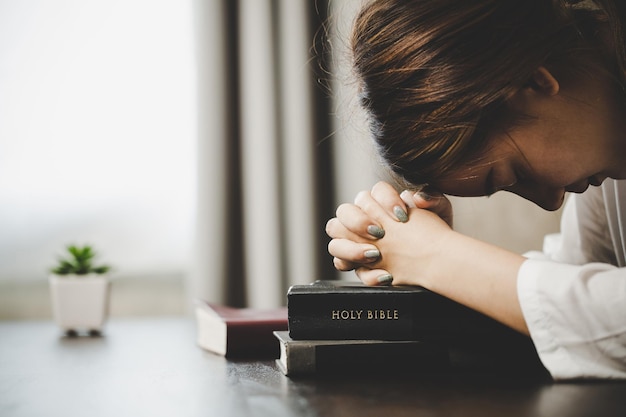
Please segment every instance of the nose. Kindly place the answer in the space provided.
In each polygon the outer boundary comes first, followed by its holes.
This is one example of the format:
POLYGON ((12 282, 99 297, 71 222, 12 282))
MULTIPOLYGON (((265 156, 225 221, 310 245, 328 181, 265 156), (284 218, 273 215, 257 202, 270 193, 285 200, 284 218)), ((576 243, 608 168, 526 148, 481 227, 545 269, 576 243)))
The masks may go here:
POLYGON ((519 182, 514 185, 506 189, 506 191, 512 192, 536 204, 545 210, 552 211, 558 210, 563 205, 565 194, 565 190, 562 188, 549 187, 541 184, 526 182, 519 182))

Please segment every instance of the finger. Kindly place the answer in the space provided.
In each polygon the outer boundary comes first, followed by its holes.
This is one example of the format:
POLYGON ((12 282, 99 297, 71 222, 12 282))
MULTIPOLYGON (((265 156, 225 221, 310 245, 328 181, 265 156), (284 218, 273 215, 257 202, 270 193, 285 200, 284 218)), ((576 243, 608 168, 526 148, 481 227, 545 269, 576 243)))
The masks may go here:
POLYGON ((432 211, 437 212, 449 205, 449 201, 442 193, 435 191, 424 190, 420 190, 413 194, 413 200, 417 208, 427 209, 432 211))
POLYGON ((449 201, 445 195, 437 190, 427 185, 426 185, 415 190, 410 194, 413 202, 417 208, 427 209, 437 213, 445 209, 450 205, 449 201))
POLYGON ((405 203, 408 208, 417 208, 417 207, 413 198, 414 193, 408 190, 404 190, 400 195, 400 196, 405 203))
POLYGON ((373 220, 382 225, 385 222, 391 220, 397 221, 392 215, 379 204, 377 200, 374 199, 369 191, 363 191, 358 193, 355 199, 355 205, 358 207, 373 220))
POLYGON ((328 245, 328 251, 332 256, 347 262, 362 264, 366 264, 376 262, 380 257, 380 253, 377 247, 371 244, 358 243, 347 239, 332 239, 328 245))
POLYGON ((364 243, 374 238, 372 236, 368 236, 368 239, 366 239, 348 229, 336 218, 332 218, 327 221, 325 229, 327 235, 334 239, 348 239, 357 242, 364 243))
POLYGON ((381 239, 384 235, 384 230, 380 224, 356 205, 346 203, 339 206, 336 211, 336 217, 343 227, 355 235, 369 239, 381 239))
POLYGON ((408 216, 405 203, 395 188, 386 182, 380 181, 372 187, 371 195, 378 203, 390 213, 392 217, 401 222, 404 223, 408 221, 408 216))
POLYGON ((391 285, 393 281, 393 278, 391 274, 385 270, 379 269, 369 269, 365 267, 360 267, 355 269, 355 271, 360 280, 366 285, 371 286, 378 286, 391 285))
POLYGON ((336 257, 334 257, 333 260, 333 264, 336 269, 340 271, 348 271, 353 270, 358 267, 360 267, 360 265, 352 263, 336 257))
POLYGON ((451 202, 445 195, 437 191, 427 189, 423 189, 416 192, 405 191, 400 195, 406 203, 407 201, 407 206, 411 207, 408 201, 412 202, 412 206, 417 208, 424 209, 431 211, 438 215, 452 227, 453 213, 451 202))

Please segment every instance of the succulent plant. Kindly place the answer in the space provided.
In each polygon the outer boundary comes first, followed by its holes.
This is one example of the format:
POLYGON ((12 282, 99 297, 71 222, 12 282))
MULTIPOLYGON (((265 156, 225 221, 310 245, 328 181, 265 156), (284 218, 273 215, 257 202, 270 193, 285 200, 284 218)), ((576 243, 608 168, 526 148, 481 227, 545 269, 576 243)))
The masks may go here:
POLYGON ((69 254, 67 257, 58 259, 58 264, 51 269, 51 273, 59 275, 77 275, 100 274, 104 274, 110 270, 110 266, 104 265, 95 266, 93 263, 96 253, 90 245, 79 246, 73 245, 69 245, 66 249, 69 254))

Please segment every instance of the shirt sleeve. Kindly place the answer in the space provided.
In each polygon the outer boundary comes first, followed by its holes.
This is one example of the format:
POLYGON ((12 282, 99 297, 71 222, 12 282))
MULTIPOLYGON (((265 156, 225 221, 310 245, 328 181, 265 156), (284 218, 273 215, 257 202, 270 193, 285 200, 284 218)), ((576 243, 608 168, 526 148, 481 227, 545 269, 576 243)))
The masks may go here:
POLYGON ((556 380, 579 378, 613 378, 626 379, 626 268, 620 268, 604 263, 591 263, 583 265, 566 264, 547 260, 528 259, 523 263, 518 275, 518 297, 532 338, 542 363, 556 380))

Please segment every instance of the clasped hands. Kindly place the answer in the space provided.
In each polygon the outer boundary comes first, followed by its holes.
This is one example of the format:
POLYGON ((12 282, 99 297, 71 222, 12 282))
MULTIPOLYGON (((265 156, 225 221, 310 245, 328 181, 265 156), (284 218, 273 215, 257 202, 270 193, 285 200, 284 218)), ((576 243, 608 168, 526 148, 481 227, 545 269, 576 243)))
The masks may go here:
POLYGON ((335 268, 342 271, 354 270, 361 281, 367 285, 420 285, 428 287, 428 281, 436 278, 439 262, 445 262, 446 241, 452 235, 452 208, 449 200, 442 194, 429 190, 424 190, 415 192, 405 191, 400 194, 387 182, 379 182, 369 191, 363 191, 357 194, 353 204, 344 203, 336 209, 336 217, 329 220, 326 226, 326 233, 333 239, 329 242, 328 251, 332 255, 335 268))

